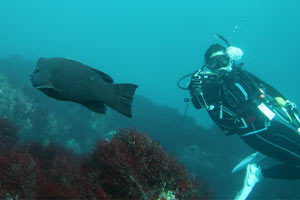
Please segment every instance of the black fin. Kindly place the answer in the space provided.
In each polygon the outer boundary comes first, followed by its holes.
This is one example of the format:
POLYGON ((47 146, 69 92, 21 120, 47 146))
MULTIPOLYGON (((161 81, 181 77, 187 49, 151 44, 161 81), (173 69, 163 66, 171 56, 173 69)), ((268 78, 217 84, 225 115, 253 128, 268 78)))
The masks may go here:
POLYGON ((82 105, 92 111, 97 113, 104 114, 106 113, 106 107, 103 103, 103 102, 96 101, 92 101, 92 102, 79 103, 82 105))
POLYGON ((112 104, 108 104, 109 106, 118 112, 130 118, 132 117, 132 103, 135 91, 138 86, 134 84, 114 84, 113 87, 115 91, 116 95, 116 101, 112 104))
POLYGON ((46 85, 44 86, 40 86, 34 87, 39 90, 48 96, 59 100, 63 100, 67 101, 69 99, 67 99, 62 95, 61 91, 57 89, 50 85, 46 85))

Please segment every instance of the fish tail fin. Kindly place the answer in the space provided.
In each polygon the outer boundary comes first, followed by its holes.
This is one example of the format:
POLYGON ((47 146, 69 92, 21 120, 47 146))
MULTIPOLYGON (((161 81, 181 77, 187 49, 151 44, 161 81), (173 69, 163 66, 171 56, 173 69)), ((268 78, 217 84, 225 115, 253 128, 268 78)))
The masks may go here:
POLYGON ((131 84, 125 83, 123 84, 113 84, 113 86, 116 96, 116 98, 113 104, 109 106, 118 112, 126 116, 131 118, 132 116, 132 103, 133 99, 136 89, 138 86, 134 84, 131 84))

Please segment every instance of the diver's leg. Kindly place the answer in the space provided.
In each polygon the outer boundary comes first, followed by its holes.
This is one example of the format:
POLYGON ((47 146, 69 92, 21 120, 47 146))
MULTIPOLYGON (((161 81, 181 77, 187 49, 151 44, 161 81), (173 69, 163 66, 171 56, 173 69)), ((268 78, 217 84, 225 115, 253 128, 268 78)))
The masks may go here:
POLYGON ((255 163, 247 165, 246 175, 244 181, 244 186, 240 191, 235 198, 235 200, 245 200, 252 190, 255 185, 263 178, 295 179, 300 177, 300 168, 296 168, 300 165, 300 135, 292 129, 285 125, 277 121, 273 121, 267 129, 257 133, 252 134, 248 134, 245 136, 241 136, 242 140, 250 146, 256 150, 266 155, 284 163, 284 164, 274 166, 267 168, 260 169, 255 163))
POLYGON ((260 152, 274 159, 282 162, 296 167, 299 166, 300 168, 300 135, 295 131, 289 127, 277 121, 272 121, 269 127, 265 130, 257 133, 251 134, 245 136, 241 136, 242 140, 251 147, 260 152))
POLYGON ((270 167, 264 168, 261 169, 261 173, 264 178, 281 179, 286 179, 293 180, 300 179, 300 168, 298 167, 294 167, 289 165, 283 164, 278 164, 280 165, 275 165, 270 167))

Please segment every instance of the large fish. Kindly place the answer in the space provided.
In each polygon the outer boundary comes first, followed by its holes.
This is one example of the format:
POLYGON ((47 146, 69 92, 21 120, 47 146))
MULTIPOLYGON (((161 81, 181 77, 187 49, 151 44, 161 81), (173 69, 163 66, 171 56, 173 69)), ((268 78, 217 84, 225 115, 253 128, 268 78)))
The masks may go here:
POLYGON ((110 76, 98 70, 71 59, 55 57, 57 58, 40 58, 37 62, 36 68, 31 75, 32 86, 44 93, 48 96, 59 100, 70 101, 78 103, 95 112, 104 114, 106 111, 106 105, 120 113, 128 117, 132 116, 131 106, 132 104, 133 98, 137 85, 128 83, 120 84, 115 84, 110 76))

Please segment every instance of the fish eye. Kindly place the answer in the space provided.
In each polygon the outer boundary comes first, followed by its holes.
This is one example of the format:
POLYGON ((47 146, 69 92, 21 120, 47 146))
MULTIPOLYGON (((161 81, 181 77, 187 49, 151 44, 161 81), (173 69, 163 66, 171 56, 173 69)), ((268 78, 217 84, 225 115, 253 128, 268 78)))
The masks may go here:
POLYGON ((40 71, 37 67, 34 72, 37 73, 40 71))

